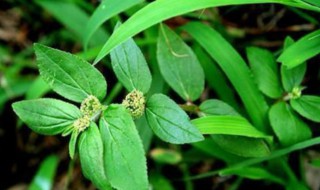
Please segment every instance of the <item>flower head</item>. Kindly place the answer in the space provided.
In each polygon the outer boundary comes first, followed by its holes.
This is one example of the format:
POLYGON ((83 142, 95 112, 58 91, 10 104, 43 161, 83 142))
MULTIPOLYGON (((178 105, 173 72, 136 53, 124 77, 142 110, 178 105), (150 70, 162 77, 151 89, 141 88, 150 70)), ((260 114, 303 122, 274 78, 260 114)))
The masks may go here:
POLYGON ((144 112, 145 108, 145 98, 142 92, 137 90, 134 90, 128 94, 125 98, 122 103, 128 111, 129 111, 133 118, 138 118, 142 116, 144 112))

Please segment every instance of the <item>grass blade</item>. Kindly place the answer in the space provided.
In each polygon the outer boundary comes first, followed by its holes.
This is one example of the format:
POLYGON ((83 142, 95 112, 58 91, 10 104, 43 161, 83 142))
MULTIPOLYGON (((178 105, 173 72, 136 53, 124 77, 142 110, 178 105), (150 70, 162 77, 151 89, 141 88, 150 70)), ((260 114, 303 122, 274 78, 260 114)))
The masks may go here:
POLYGON ((87 47, 90 40, 93 35, 103 23, 112 17, 138 3, 142 2, 142 0, 120 0, 122 1, 114 0, 104 0, 98 7, 90 18, 86 26, 83 38, 85 48, 86 47, 87 47))
POLYGON ((200 43, 200 44, 210 55, 219 65, 225 73, 240 96, 251 119, 254 126, 261 130, 265 132, 267 131, 267 122, 266 117, 268 108, 267 104, 264 99, 257 86, 252 79, 252 75, 248 67, 245 62, 241 57, 235 50, 220 34, 210 27, 203 24, 194 22, 187 25, 183 27, 194 39, 200 43))
POLYGON ((315 7, 310 4, 305 3, 301 1, 287 0, 288 1, 280 0, 236 0, 238 1, 230 0, 177 0, 174 1, 170 0, 163 0, 159 1, 155 1, 149 4, 137 12, 126 22, 120 27, 116 31, 105 44, 97 57, 94 62, 95 64, 108 54, 113 48, 125 41, 131 37, 153 25, 158 23, 169 18, 190 12, 201 9, 212 7, 231 5, 247 4, 258 3, 279 3, 308 9, 318 11, 320 11, 320 8, 315 7), (173 8, 167 8, 169 7, 175 7, 173 8))
POLYGON ((295 43, 288 48, 284 50, 284 51, 277 60, 282 63, 289 68, 292 68, 297 66, 303 63, 307 60, 316 55, 320 53, 320 47, 319 49, 320 43, 320 30, 311 33, 303 37, 295 43))

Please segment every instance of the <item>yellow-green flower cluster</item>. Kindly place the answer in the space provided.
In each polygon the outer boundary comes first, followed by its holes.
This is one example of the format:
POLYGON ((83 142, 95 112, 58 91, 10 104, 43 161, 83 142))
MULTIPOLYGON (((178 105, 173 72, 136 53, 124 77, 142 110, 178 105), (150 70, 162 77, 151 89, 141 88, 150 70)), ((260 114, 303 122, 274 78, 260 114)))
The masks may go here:
POLYGON ((137 90, 134 90, 126 96, 122 103, 125 107, 130 113, 133 118, 138 118, 142 116, 144 112, 145 108, 145 98, 142 92, 141 92, 137 90))
POLYGON ((76 120, 73 124, 74 127, 77 131, 79 133, 83 131, 88 127, 89 127, 90 123, 90 117, 87 115, 83 115, 83 116, 76 120))
POLYGON ((91 95, 86 98, 86 99, 82 101, 80 108, 80 113, 81 111, 82 116, 73 123, 74 128, 79 132, 79 133, 83 131, 88 127, 89 127, 91 121, 95 119, 95 117, 99 116, 103 107, 100 102, 95 96, 91 95))
POLYGON ((80 108, 80 110, 83 115, 87 115, 91 117, 95 115, 97 112, 101 111, 102 106, 100 102, 95 96, 91 95, 86 98, 86 99, 82 101, 80 108))
POLYGON ((301 93, 302 89, 301 87, 294 87, 292 91, 292 92, 289 93, 289 98, 292 99, 296 99, 301 97, 301 93))

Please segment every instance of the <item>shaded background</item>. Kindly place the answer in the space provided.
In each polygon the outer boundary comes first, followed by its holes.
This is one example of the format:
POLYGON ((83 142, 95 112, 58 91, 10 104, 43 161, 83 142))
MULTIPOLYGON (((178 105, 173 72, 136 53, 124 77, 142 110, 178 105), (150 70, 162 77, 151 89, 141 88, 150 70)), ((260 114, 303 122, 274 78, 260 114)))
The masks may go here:
MULTIPOLYGON (((31 88, 38 79, 38 72, 36 68, 32 46, 34 42, 44 43, 52 47, 75 53, 83 52, 82 40, 81 36, 86 22, 99 2, 95 1, 76 0, 62 1, 65 6, 61 8, 61 18, 55 14, 54 8, 55 1, 51 1, 52 6, 44 5, 39 1, 17 0, 1 0, 0 5, 0 152, 1 157, 0 166, 0 189, 26 189, 34 177, 42 161, 49 155, 56 155, 59 161, 53 185, 54 189, 95 189, 82 175, 78 160, 70 162, 68 155, 68 138, 57 136, 44 136, 34 133, 18 120, 11 108, 12 103, 29 97, 46 95, 52 97, 57 96, 48 90, 44 85, 40 90, 31 88)), ((171 19, 165 22, 173 28, 180 26, 199 17, 205 17, 207 21, 215 25, 218 30, 243 54, 245 46, 252 45, 267 48, 274 51, 280 50, 285 37, 289 35, 296 39, 319 28, 320 15, 315 13, 279 5, 269 5, 254 5, 238 6, 208 9, 171 19)), ((191 174, 197 174, 221 167, 223 163, 210 157, 201 151, 193 150, 188 146, 183 146, 182 151, 186 160, 190 159, 189 165, 191 174)), ((320 94, 319 82, 320 78, 320 57, 318 56, 309 61, 307 73, 303 83, 307 88, 305 94, 320 94)), ((229 189, 230 185, 236 183, 236 179, 232 177, 220 177, 217 176, 194 181, 195 189, 229 189)), ((185 189, 185 183, 180 180, 183 174, 180 170, 183 165, 164 165, 161 170, 161 174, 169 179, 173 179, 171 183, 176 189, 185 189)), ((243 180, 239 189, 282 189, 284 187, 262 181, 243 180)), ((116 17, 104 24, 104 31, 99 36, 95 36, 91 43, 91 47, 98 47, 106 41, 112 30, 116 17)), ((109 67, 109 63, 106 58, 98 67, 106 76, 109 86, 115 85, 116 79, 109 67)), ((309 168, 310 180, 317 186, 320 178, 318 169, 309 168)), ((300 169, 294 166, 299 162, 298 154, 292 154, 290 161, 295 171, 300 169)), ((149 170, 154 171, 158 165, 149 157, 149 170)), ((87 56, 88 60, 92 60, 97 55, 97 49, 87 56)), ((315 136, 320 134, 315 123, 310 123, 313 127, 315 136)), ((149 45, 155 46, 156 41, 145 44, 141 43, 142 49, 149 45)), ((157 148, 160 144, 153 141, 151 145, 151 149, 157 148)), ((131 14, 128 12, 119 16, 124 20, 131 14)), ((318 152, 310 151, 310 155, 318 155, 318 152)), ((121 101, 121 96, 114 101, 121 101)), ((144 37, 139 35, 138 40, 144 37)), ((317 150, 317 146, 311 149, 317 150)))

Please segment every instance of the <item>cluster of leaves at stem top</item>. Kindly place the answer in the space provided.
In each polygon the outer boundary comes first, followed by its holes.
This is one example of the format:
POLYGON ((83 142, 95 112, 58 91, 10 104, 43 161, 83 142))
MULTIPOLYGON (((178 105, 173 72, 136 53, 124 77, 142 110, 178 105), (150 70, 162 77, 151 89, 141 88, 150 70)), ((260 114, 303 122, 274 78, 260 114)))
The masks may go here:
MULTIPOLYGON (((308 95, 302 95, 302 91, 305 87, 301 86, 306 70, 306 63, 295 64, 292 68, 287 66, 291 60, 286 57, 286 59, 281 66, 280 71, 279 70, 273 54, 267 50, 254 47, 249 47, 247 51, 248 58, 259 88, 265 95, 271 98, 279 100, 273 105, 271 107, 269 111, 269 118, 271 126, 272 127, 282 146, 288 146, 311 138, 312 134, 310 129, 306 123, 298 116, 300 115, 315 122, 320 122, 319 116, 320 110, 320 97, 308 95)), ((292 45, 295 49, 300 46, 301 40, 305 41, 305 37, 295 43, 292 38, 288 37, 285 41, 283 55, 281 55, 279 60, 285 60, 282 58, 293 50, 292 45)), ((317 31, 306 36, 312 36, 320 32, 317 31)), ((297 61, 294 56, 291 61, 297 61)), ((297 50, 295 54, 299 54, 297 50)))
POLYGON ((13 104, 13 108, 16 113, 31 129, 40 134, 49 135, 61 134, 64 136, 71 135, 69 146, 70 157, 74 158, 76 152, 78 152, 84 175, 94 183, 98 189, 149 189, 145 153, 133 119, 145 113, 150 126, 159 137, 168 142, 180 144, 203 140, 201 133, 196 127, 192 125, 186 113, 170 98, 162 94, 155 94, 145 101, 144 94, 148 92, 151 84, 151 75, 146 62, 141 52, 132 39, 115 49, 111 55, 113 68, 119 79, 130 92, 122 104, 101 105, 106 96, 107 84, 102 74, 88 62, 74 55, 39 44, 34 45, 37 61, 41 76, 55 92, 67 99, 76 103, 81 103, 80 108, 75 105, 57 99, 47 98, 20 101, 13 104), (122 176, 127 176, 125 180, 122 176))

